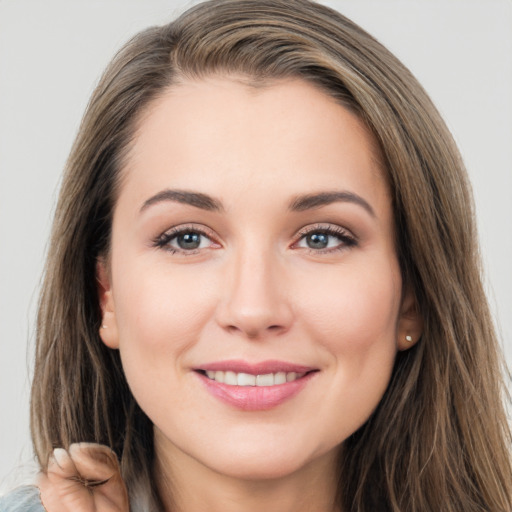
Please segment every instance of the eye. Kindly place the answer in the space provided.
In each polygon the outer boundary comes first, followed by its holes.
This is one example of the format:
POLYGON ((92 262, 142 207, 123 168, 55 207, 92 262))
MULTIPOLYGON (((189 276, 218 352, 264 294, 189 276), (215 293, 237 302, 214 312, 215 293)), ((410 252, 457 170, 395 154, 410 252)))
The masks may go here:
POLYGON ((339 250, 357 245, 357 240, 349 231, 339 226, 327 225, 329 226, 315 226, 304 228, 299 234, 300 238, 294 247, 308 249, 317 252, 329 252, 339 250))
POLYGON ((172 253, 195 254, 200 250, 219 246, 220 245, 213 241, 211 235, 196 227, 183 226, 170 229, 158 237, 154 242, 154 246, 167 250, 172 253))

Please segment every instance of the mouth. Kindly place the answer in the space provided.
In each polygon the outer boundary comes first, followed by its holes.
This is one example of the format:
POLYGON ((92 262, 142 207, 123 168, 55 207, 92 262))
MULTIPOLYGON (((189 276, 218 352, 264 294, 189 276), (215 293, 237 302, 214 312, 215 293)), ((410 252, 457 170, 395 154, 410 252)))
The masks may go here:
POLYGON ((292 398, 305 388, 320 369, 276 361, 268 361, 256 364, 252 364, 242 361, 225 361, 205 365, 194 370, 209 393, 224 403, 244 411, 258 411, 272 409, 292 398))
POLYGON ((197 370, 197 372, 216 382, 230 386, 255 387, 253 386, 264 387, 275 386, 284 384, 288 382, 293 382, 316 370, 308 372, 280 372, 261 374, 256 375, 242 372, 226 371, 219 370, 215 371, 211 370, 197 370))

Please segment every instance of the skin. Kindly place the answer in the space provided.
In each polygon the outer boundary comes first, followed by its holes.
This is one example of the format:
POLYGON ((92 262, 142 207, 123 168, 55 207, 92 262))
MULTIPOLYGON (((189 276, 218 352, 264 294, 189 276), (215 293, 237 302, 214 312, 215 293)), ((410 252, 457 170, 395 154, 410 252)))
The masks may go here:
POLYGON ((120 473, 117 457, 108 447, 89 443, 79 443, 71 445, 67 451, 62 448, 55 449, 49 461, 47 471, 40 474, 38 481, 41 502, 47 512, 129 512, 128 494, 120 473), (92 482, 93 486, 87 487, 83 485, 84 479, 92 482))
POLYGON ((323 92, 300 80, 278 81, 258 89, 233 76, 181 82, 152 103, 142 118, 123 175, 120 193, 114 212, 110 260, 98 262, 99 297, 104 317, 100 334, 106 346, 119 351, 133 395, 154 424, 158 482, 167 510, 192 511, 335 511, 335 461, 341 443, 367 420, 387 388, 397 350, 407 349, 420 336, 421 326, 411 293, 404 292, 395 248, 392 205, 375 141, 359 119, 323 92), (279 360, 316 368, 316 373, 296 396, 267 411, 244 411, 223 402, 208 393, 195 370, 203 364, 228 359, 251 361, 279 360), (338 201, 301 211, 289 210, 297 196, 326 191, 346 191, 363 199, 372 211, 354 201, 338 201), (167 189, 204 193, 222 204, 222 210, 212 211, 171 200, 146 201, 167 189), (203 234, 199 249, 181 249, 176 238, 156 247, 163 234, 179 226, 203 234), (304 232, 317 233, 328 228, 341 231, 343 236, 329 235, 326 249, 311 248, 304 232))

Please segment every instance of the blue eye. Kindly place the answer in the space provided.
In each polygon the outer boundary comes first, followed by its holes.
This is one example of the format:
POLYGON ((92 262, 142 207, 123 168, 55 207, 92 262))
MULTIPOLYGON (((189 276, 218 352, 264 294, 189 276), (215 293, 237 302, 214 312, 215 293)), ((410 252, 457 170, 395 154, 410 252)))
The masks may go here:
POLYGON ((356 239, 349 232, 342 228, 337 226, 330 226, 326 227, 316 227, 304 230, 300 233, 301 237, 296 245, 296 247, 309 249, 315 251, 326 252, 330 252, 330 250, 337 250, 357 245, 356 239))
POLYGON ((160 248, 167 250, 172 253, 194 254, 198 250, 214 246, 215 244, 210 237, 197 228, 182 227, 184 228, 176 227, 164 233, 154 240, 154 246, 160 248))
POLYGON ((202 235, 196 232, 189 232, 183 233, 175 236, 174 240, 179 247, 180 248, 186 250, 196 249, 200 247, 202 235))
POLYGON ((331 236, 325 233, 313 233, 309 234, 305 237, 305 241, 308 247, 314 249, 323 249, 328 247, 330 240, 331 236))

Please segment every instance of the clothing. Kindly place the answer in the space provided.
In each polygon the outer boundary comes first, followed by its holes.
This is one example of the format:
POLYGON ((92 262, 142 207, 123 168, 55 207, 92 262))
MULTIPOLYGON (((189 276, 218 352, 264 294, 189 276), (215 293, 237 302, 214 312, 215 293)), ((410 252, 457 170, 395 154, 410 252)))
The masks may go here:
POLYGON ((39 489, 35 486, 24 486, 18 488, 4 496, 0 497, 0 512, 45 512, 45 510, 40 499, 39 489))

